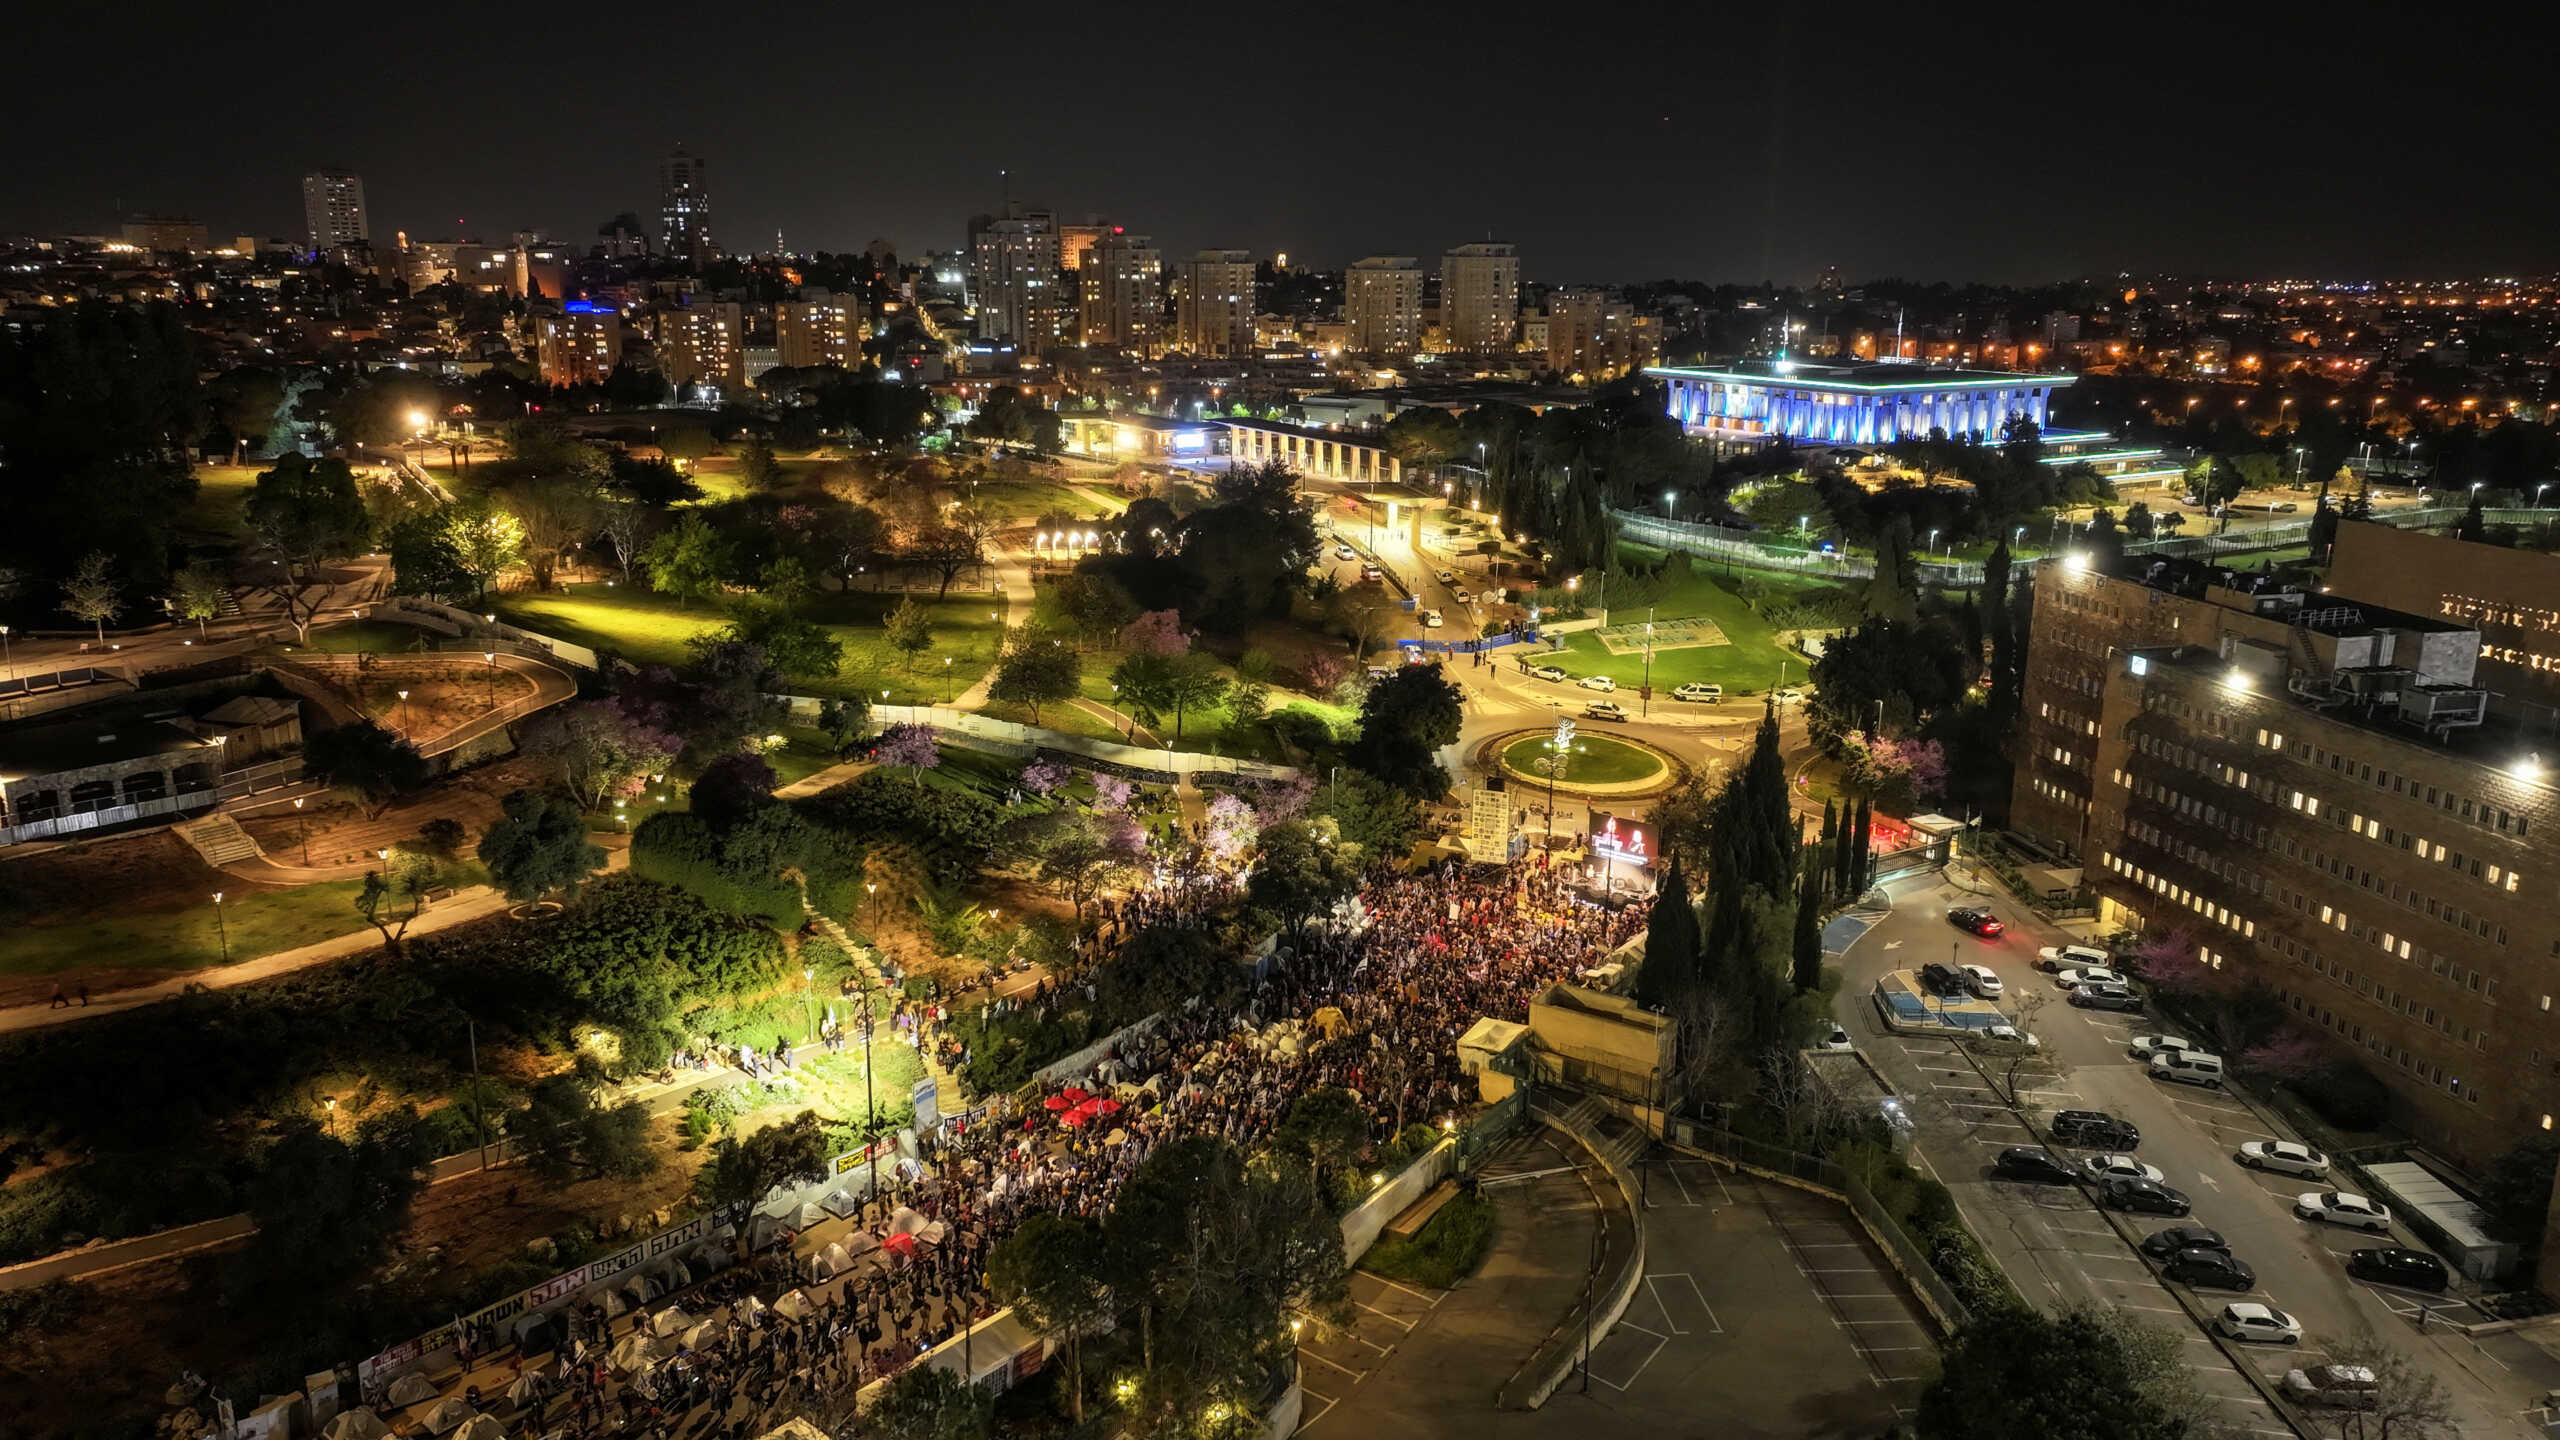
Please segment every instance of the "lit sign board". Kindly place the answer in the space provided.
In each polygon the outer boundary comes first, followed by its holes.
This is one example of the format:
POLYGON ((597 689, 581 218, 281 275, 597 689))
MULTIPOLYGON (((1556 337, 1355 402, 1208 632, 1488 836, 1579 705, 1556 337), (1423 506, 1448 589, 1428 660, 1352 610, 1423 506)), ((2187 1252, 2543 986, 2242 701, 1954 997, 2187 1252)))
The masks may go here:
POLYGON ((1656 834, 1651 824, 1605 814, 1594 815, 1591 845, 1592 852, 1605 860, 1623 861, 1648 867, 1654 857, 1656 834))

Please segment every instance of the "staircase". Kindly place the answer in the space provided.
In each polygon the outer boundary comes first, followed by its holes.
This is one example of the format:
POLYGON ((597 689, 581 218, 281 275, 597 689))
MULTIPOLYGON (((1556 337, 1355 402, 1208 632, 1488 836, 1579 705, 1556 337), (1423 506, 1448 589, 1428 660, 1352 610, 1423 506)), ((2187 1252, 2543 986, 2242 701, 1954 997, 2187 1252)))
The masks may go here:
POLYGON ((227 864, 262 856, 260 847, 229 814, 216 813, 172 827, 175 833, 201 856, 209 866, 219 869, 227 864))

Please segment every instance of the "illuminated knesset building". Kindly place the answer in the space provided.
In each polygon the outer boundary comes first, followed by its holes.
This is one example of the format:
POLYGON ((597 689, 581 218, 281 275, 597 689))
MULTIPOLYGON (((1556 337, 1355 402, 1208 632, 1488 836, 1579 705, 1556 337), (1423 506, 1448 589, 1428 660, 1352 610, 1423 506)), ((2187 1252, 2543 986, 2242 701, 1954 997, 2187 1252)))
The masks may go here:
POLYGON ((2073 382, 2074 376, 1997 372, 1900 363, 1824 363, 1782 360, 1741 362, 1727 367, 1651 367, 1644 373, 1667 382, 1667 412, 1689 431, 1720 440, 1789 439, 1798 443, 1872 445, 1926 437, 1933 429, 1953 438, 1996 441, 2004 424, 2018 415, 2046 428, 2052 394, 2073 382))

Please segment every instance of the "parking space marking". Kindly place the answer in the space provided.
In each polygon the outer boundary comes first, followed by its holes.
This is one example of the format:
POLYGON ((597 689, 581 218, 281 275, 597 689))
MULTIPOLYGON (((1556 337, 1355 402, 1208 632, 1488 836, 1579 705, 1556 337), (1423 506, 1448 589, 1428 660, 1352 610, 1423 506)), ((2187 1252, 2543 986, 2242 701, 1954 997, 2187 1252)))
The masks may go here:
POLYGON ((1654 1346, 1629 1374, 1624 1383, 1613 1381, 1588 1369, 1589 1377, 1622 1393, 1628 1391, 1666 1346, 1670 1337, 1638 1324, 1622 1319, 1612 1332, 1631 1331, 1651 1337, 1655 1340, 1654 1346))
POLYGON ((1407 1320, 1363 1302, 1355 1301, 1358 1307, 1392 1323, 1398 1324, 1403 1330, 1410 1331, 1413 1327, 1415 1322, 1407 1320))
MULTIPOLYGON (((1704 1313, 1708 1327, 1704 1333, 1720 1335, 1724 1333, 1723 1327, 1693 1276, 1687 1272, 1654 1272, 1646 1275, 1646 1286, 1674 1334, 1695 1333, 1679 1324, 1671 1305, 1657 1285, 1657 1281, 1678 1281, 1686 1285, 1699 1310, 1704 1313)), ((1679 1287, 1673 1286, 1673 1295, 1677 1299, 1679 1287)))
POLYGON ((1300 1354, 1303 1359, 1312 1359, 1354 1377, 1355 1381, 1366 1376, 1367 1372, 1354 1370, 1307 1347, 1301 1347, 1300 1354))
POLYGON ((1379 1276, 1371 1275, 1370 1277, 1391 1288, 1426 1301, 1430 1307, 1436 1309, 1450 1292, 1446 1291, 1433 1294, 1407 1286, 1379 1276))

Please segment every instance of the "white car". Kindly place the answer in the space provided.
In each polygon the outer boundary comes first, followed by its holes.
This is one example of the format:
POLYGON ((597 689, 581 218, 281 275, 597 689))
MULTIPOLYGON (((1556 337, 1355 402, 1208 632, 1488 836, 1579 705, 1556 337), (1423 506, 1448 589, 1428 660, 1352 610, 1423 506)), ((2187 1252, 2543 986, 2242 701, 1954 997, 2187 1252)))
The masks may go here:
POLYGON ((1630 716, 1619 703, 1611 700, 1595 700, 1586 704, 1584 713, 1587 717, 1601 720, 1624 721, 1630 716))
POLYGON ((2058 972, 2070 967, 2105 967, 2113 957, 2107 952, 2089 946, 2068 945, 2060 947, 2044 947, 2039 950, 2035 968, 2048 972, 2058 972))
POLYGON ((1421 612, 1420 623, 1425 628, 1441 628, 1444 623, 1442 612, 1436 609, 1429 609, 1421 612))
POLYGON ((1562 682, 1569 678, 1567 672, 1560 667, 1552 665, 1531 666, 1529 672, 1533 677, 1550 682, 1562 682))
POLYGON ((2143 1163, 2128 1154, 2101 1154, 2088 1157, 2081 1164, 2093 1182, 2140 1179, 2160 1183, 2166 1178, 2161 1170, 2143 1163))
POLYGON ((2300 1343, 2303 1329, 2297 1319, 2284 1312, 2256 1302, 2241 1302, 2226 1306, 2217 1318, 2215 1327, 2221 1334, 2236 1340, 2292 1345, 2300 1343))
POLYGON ((2057 973, 2056 984, 2065 991, 2087 984, 2124 985, 2126 979, 2117 972, 2102 966, 2090 966, 2083 968, 2066 968, 2057 973))
POLYGON ((1356 558, 1356 552, 1348 543, 1337 545, 1335 553, 1337 559, 1348 561, 1356 558))
POLYGON ((2254 1141, 2242 1144, 2238 1149, 2239 1162, 2250 1168, 2280 1172, 2305 1178, 2325 1179, 2329 1168, 2325 1156, 2310 1147, 2294 1141, 2254 1141))
POLYGON ((1476 597, 1472 592, 1463 587, 1455 587, 1452 592, 1456 601, 1461 604, 1473 604, 1476 597))
POLYGON ((2297 1197, 2294 1208, 2298 1216, 2378 1233, 2387 1232, 2391 1224, 2391 1215, 2387 1207, 2359 1195, 2343 1192, 2305 1192, 2297 1197))
POLYGON ((1988 1000, 1999 997, 2003 992, 2003 985, 1996 973, 1984 966, 1976 964, 1968 964, 1958 967, 1969 987, 1977 997, 1988 1000))
POLYGON ((1454 584, 1458 578, 1453 570, 1443 569, 1436 573, 1435 577, 1441 584, 1454 584))
POLYGON ((2129 1050, 2132 1056, 2146 1061, 2155 1055, 2197 1051, 2199 1047, 2186 1040, 2162 1034, 2135 1037, 2130 1043, 2129 1050))
POLYGON ((1803 703, 1804 697, 1802 690, 1790 687, 1776 690, 1772 696, 1774 703, 1782 705, 1803 703))
POLYGON ((1852 1041, 1844 1028, 1834 1024, 1829 1027, 1827 1035, 1817 1044, 1816 1049, 1827 1052, 1845 1052, 1854 1049, 1852 1041))
POLYGON ((1986 1028, 1982 1033, 1991 1040, 2022 1045, 2030 1051, 2041 1049, 2041 1041, 2034 1033, 2020 1031, 2014 1025, 1998 1024, 1986 1028))
POLYGON ((1603 692, 1613 692, 1617 687, 1614 679, 1606 675, 1588 675, 1575 682, 1582 688, 1603 692))
POLYGON ((1675 688, 1672 693, 1675 699, 1688 702, 1713 704, 1720 703, 1722 696, 1721 684, 1693 682, 1675 688))

